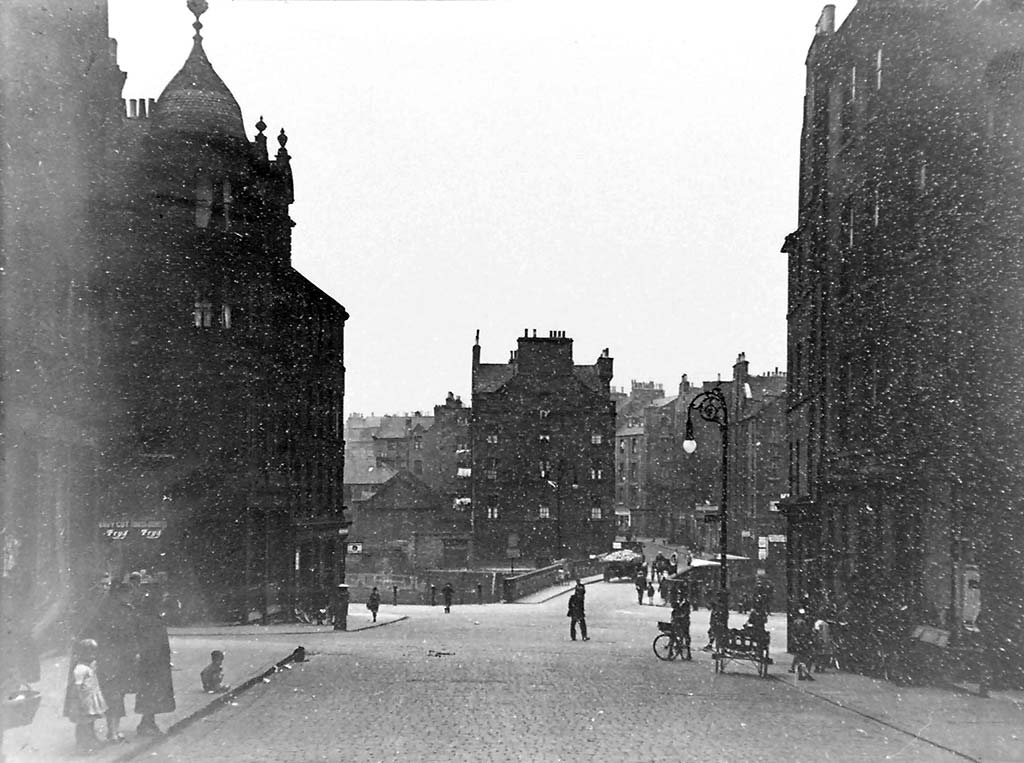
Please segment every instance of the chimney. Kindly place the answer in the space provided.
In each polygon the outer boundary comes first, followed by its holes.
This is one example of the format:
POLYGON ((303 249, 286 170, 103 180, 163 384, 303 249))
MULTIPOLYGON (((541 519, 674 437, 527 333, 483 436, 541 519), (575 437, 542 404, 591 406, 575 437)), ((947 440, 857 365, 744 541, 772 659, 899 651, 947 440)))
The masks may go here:
POLYGON ((830 35, 834 33, 835 29, 835 6, 830 4, 824 7, 817 23, 815 30, 815 35, 830 35))
POLYGON ((129 99, 129 118, 138 118, 138 100, 134 98, 129 99))

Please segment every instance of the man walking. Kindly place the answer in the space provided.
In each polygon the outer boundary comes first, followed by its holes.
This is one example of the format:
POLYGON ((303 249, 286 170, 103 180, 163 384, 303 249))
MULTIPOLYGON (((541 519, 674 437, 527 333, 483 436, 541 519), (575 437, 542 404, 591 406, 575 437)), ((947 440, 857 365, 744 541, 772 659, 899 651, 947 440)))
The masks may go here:
POLYGON ((584 641, 589 640, 587 633, 587 629, 585 615, 585 588, 581 583, 577 583, 574 593, 570 596, 567 615, 570 619, 570 639, 576 641, 576 628, 578 623, 581 636, 584 641))
POLYGON ((443 588, 442 590, 444 602, 444 612, 450 614, 454 589, 449 581, 443 588))

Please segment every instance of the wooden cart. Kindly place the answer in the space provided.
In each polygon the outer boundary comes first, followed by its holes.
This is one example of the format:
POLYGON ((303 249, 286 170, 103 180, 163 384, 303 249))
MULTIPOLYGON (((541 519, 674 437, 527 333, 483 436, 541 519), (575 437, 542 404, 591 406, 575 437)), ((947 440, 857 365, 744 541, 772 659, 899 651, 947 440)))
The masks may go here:
POLYGON ((731 660, 749 661, 755 664, 759 677, 768 678, 768 666, 774 662, 769 655, 770 634, 765 630, 757 630, 749 628, 727 630, 724 644, 716 643, 712 656, 714 663, 715 673, 720 673, 724 671, 726 663, 731 660))

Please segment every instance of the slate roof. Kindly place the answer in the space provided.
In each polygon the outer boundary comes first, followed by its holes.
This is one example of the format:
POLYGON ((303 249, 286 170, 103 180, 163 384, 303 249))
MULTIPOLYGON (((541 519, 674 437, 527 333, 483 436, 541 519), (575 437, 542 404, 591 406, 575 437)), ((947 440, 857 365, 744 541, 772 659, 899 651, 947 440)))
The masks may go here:
POLYGON ((514 371, 512 364, 478 364, 473 386, 473 392, 494 392, 513 377, 514 371))
POLYGON ((162 128, 209 137, 247 139, 239 105, 226 85, 212 67, 203 48, 201 36, 197 33, 194 38, 194 45, 182 68, 170 81, 158 99, 152 117, 154 125, 162 128))

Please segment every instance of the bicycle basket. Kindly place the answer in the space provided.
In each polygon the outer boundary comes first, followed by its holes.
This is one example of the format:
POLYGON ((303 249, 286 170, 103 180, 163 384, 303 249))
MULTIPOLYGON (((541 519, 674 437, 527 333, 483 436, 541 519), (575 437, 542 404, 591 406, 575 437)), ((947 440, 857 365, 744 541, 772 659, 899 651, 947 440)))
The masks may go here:
POLYGON ((658 621, 658 627, 659 631, 666 633, 671 633, 673 629, 670 622, 658 621))

